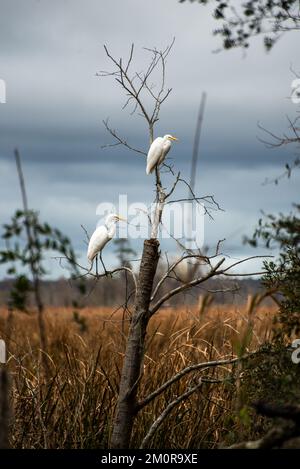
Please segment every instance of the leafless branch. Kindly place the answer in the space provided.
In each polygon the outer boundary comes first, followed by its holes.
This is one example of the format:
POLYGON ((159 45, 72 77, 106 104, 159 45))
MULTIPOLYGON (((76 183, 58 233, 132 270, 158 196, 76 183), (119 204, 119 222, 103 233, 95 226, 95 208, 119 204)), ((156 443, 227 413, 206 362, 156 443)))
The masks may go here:
MULTIPOLYGON (((295 120, 291 121, 289 117, 287 117, 289 124, 289 128, 292 134, 290 135, 283 134, 281 137, 268 130, 259 124, 258 125, 259 129, 260 129, 272 139, 268 140, 265 140, 259 137, 259 141, 263 143, 269 148, 277 148, 285 146, 291 144, 300 144, 300 129, 297 125, 300 116, 297 116, 295 120)), ((272 183, 278 184, 279 181, 285 177, 290 178, 293 170, 294 169, 300 166, 300 158, 296 157, 294 161, 290 164, 286 164, 284 172, 278 176, 271 179, 267 177, 263 183, 264 185, 272 183)))
POLYGON ((134 282, 135 288, 136 289, 137 288, 137 284, 135 275, 133 271, 133 270, 128 267, 123 266, 112 270, 111 271, 107 271, 101 274, 94 273, 91 271, 92 267, 88 268, 87 268, 83 266, 71 259, 65 256, 56 256, 52 258, 58 260, 61 262, 62 260, 66 260, 74 265, 78 268, 85 272, 85 274, 78 276, 80 277, 75 277, 74 280, 81 278, 88 275, 98 280, 104 277, 113 276, 113 275, 123 271, 128 272, 130 273, 134 282))
MULTIPOLYGON (((251 256, 236 262, 225 268, 221 269, 220 268, 225 261, 225 257, 218 261, 216 265, 212 266, 209 261, 210 257, 202 258, 207 260, 207 262, 210 266, 210 271, 206 274, 187 282, 183 282, 182 284, 166 293, 151 307, 150 312, 150 317, 167 301, 174 296, 187 290, 204 282, 213 277, 218 276, 230 276, 234 277, 264 275, 262 274, 267 273, 263 271, 259 272, 252 272, 245 274, 232 273, 228 272, 230 270, 240 264, 248 261, 253 259, 270 257, 271 258, 274 256, 251 256)), ((168 271, 157 285, 154 291, 153 299, 161 285, 169 275, 168 271)), ((172 270, 187 256, 184 256, 174 263, 177 264, 170 270, 172 270)), ((197 258, 197 256, 188 255, 187 257, 191 257, 197 258)))
POLYGON ((86 236, 86 240, 88 244, 89 243, 90 237, 85 227, 81 224, 82 225, 80 225, 84 232, 86 236))
MULTIPOLYGON (((172 188, 170 190, 165 196, 166 199, 170 197, 173 193, 180 179, 180 172, 178 172, 177 176, 174 183, 173 184, 172 188)), ((168 203, 167 201, 166 203, 168 203)))
POLYGON ((184 393, 169 403, 161 414, 154 422, 151 426, 148 432, 144 438, 141 444, 140 449, 145 448, 159 427, 170 413, 177 405, 185 400, 194 393, 202 387, 202 382, 200 377, 198 384, 193 387, 189 389, 184 393))
POLYGON ((116 141, 116 143, 103 145, 100 147, 103 149, 110 147, 114 147, 120 145, 122 145, 128 149, 128 150, 133 151, 144 156, 147 156, 147 153, 141 150, 135 148, 128 144, 128 142, 117 133, 117 131, 111 128, 108 123, 108 119, 102 121, 107 131, 113 136, 116 141))
POLYGON ((218 269, 224 262, 226 258, 222 258, 216 265, 217 266, 213 267, 209 273, 177 287, 171 290, 164 295, 151 307, 150 312, 150 317, 168 300, 174 296, 190 288, 206 281, 210 278, 214 276, 221 274, 218 269))
POLYGON ((177 382, 183 377, 195 371, 203 370, 209 368, 224 367, 222 366, 234 364, 247 359, 257 354, 263 352, 252 352, 242 357, 239 357, 224 359, 210 361, 191 365, 183 369, 177 373, 168 380, 162 385, 138 403, 138 409, 141 409, 147 405, 151 402, 168 388, 172 385, 177 382))
POLYGON ((164 275, 161 278, 157 284, 153 292, 151 299, 152 302, 162 285, 165 281, 176 268, 177 267, 184 261, 188 259, 196 259, 199 261, 203 261, 205 265, 206 264, 208 263, 208 259, 206 256, 198 255, 194 254, 184 254, 170 265, 168 265, 168 268, 164 275))

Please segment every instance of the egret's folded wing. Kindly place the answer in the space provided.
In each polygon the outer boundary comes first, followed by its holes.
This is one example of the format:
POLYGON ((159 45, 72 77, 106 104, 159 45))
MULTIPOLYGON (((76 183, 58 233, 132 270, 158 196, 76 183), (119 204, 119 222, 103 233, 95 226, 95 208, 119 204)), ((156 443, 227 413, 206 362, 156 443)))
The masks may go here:
POLYGON ((170 150, 171 148, 171 144, 169 141, 164 145, 163 150, 161 153, 158 163, 159 165, 162 164, 166 156, 170 150))
POLYGON ((92 261, 98 252, 101 251, 109 240, 107 229, 105 226, 99 226, 94 232, 91 237, 89 242, 87 256, 90 261, 92 261))
POLYGON ((158 163, 162 155, 162 145, 161 138, 158 138, 154 140, 155 141, 151 144, 147 157, 147 164, 146 173, 148 174, 152 172, 155 167, 158 163))

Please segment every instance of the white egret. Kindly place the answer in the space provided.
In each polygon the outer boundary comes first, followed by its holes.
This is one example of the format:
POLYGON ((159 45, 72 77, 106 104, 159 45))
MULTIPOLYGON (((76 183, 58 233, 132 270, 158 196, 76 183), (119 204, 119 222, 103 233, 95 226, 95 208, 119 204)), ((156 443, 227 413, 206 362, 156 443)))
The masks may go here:
POLYGON ((165 158, 171 147, 171 141, 178 141, 178 138, 168 134, 163 137, 157 137, 152 143, 148 152, 147 161, 146 174, 151 174, 155 167, 161 165, 165 158))
POLYGON ((294 104, 299 104, 300 102, 300 79, 298 78, 296 79, 294 79, 291 85, 292 89, 291 99, 294 104))
POLYGON ((111 214, 106 217, 105 224, 98 227, 96 229, 93 233, 89 241, 87 256, 91 264, 91 269, 93 264, 94 259, 96 259, 96 273, 98 276, 98 253, 100 253, 100 259, 105 272, 107 272, 102 259, 102 251, 106 244, 114 237, 116 230, 116 223, 119 221, 127 221, 119 215, 111 214))

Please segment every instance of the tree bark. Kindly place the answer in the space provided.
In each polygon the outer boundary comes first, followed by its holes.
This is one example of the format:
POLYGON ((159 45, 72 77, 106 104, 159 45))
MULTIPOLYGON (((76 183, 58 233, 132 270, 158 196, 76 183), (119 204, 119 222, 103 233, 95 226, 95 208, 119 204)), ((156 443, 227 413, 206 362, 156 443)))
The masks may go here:
POLYGON ((137 390, 144 358, 144 349, 147 325, 150 318, 149 307, 154 278, 156 271, 159 255, 159 243, 157 239, 145 240, 143 251, 138 280, 134 311, 128 335, 127 344, 121 376, 119 394, 110 446, 115 449, 125 449, 129 447, 133 425, 137 411, 137 390))

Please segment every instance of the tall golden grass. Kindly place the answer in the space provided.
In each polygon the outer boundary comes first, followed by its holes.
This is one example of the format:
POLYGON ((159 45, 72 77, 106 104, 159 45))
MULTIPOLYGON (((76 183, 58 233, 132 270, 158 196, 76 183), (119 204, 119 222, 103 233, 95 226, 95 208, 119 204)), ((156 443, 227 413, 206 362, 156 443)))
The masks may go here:
MULTIPOLYGON (((45 312, 49 349, 47 356, 51 372, 46 374, 41 363, 37 330, 36 315, 14 312, 10 337, 7 368, 10 373, 12 418, 10 424, 10 446, 17 448, 104 448, 108 447, 126 341, 129 319, 121 310, 114 313, 110 308, 85 308, 76 313, 70 308, 52 308, 45 312)), ((144 397, 157 388, 178 371, 191 364, 235 356, 243 351, 255 350, 271 336, 274 307, 261 306, 254 311, 250 303, 242 307, 228 306, 218 306, 205 302, 196 307, 163 308, 150 322, 144 365, 144 374, 139 387, 139 396, 144 397)), ((151 440, 151 448, 214 448, 221 444, 237 441, 241 433, 241 412, 242 404, 239 392, 239 380, 233 378, 238 368, 224 367, 201 371, 202 376, 213 382, 205 382, 199 391, 178 405, 163 422, 151 440)), ((201 376, 199 372, 188 375, 173 385, 163 394, 143 409, 136 421, 132 442, 132 447, 138 447, 153 422, 173 399, 186 391, 201 376)), ((5 338, 7 313, 3 308, 0 312, 0 336, 5 338)))

